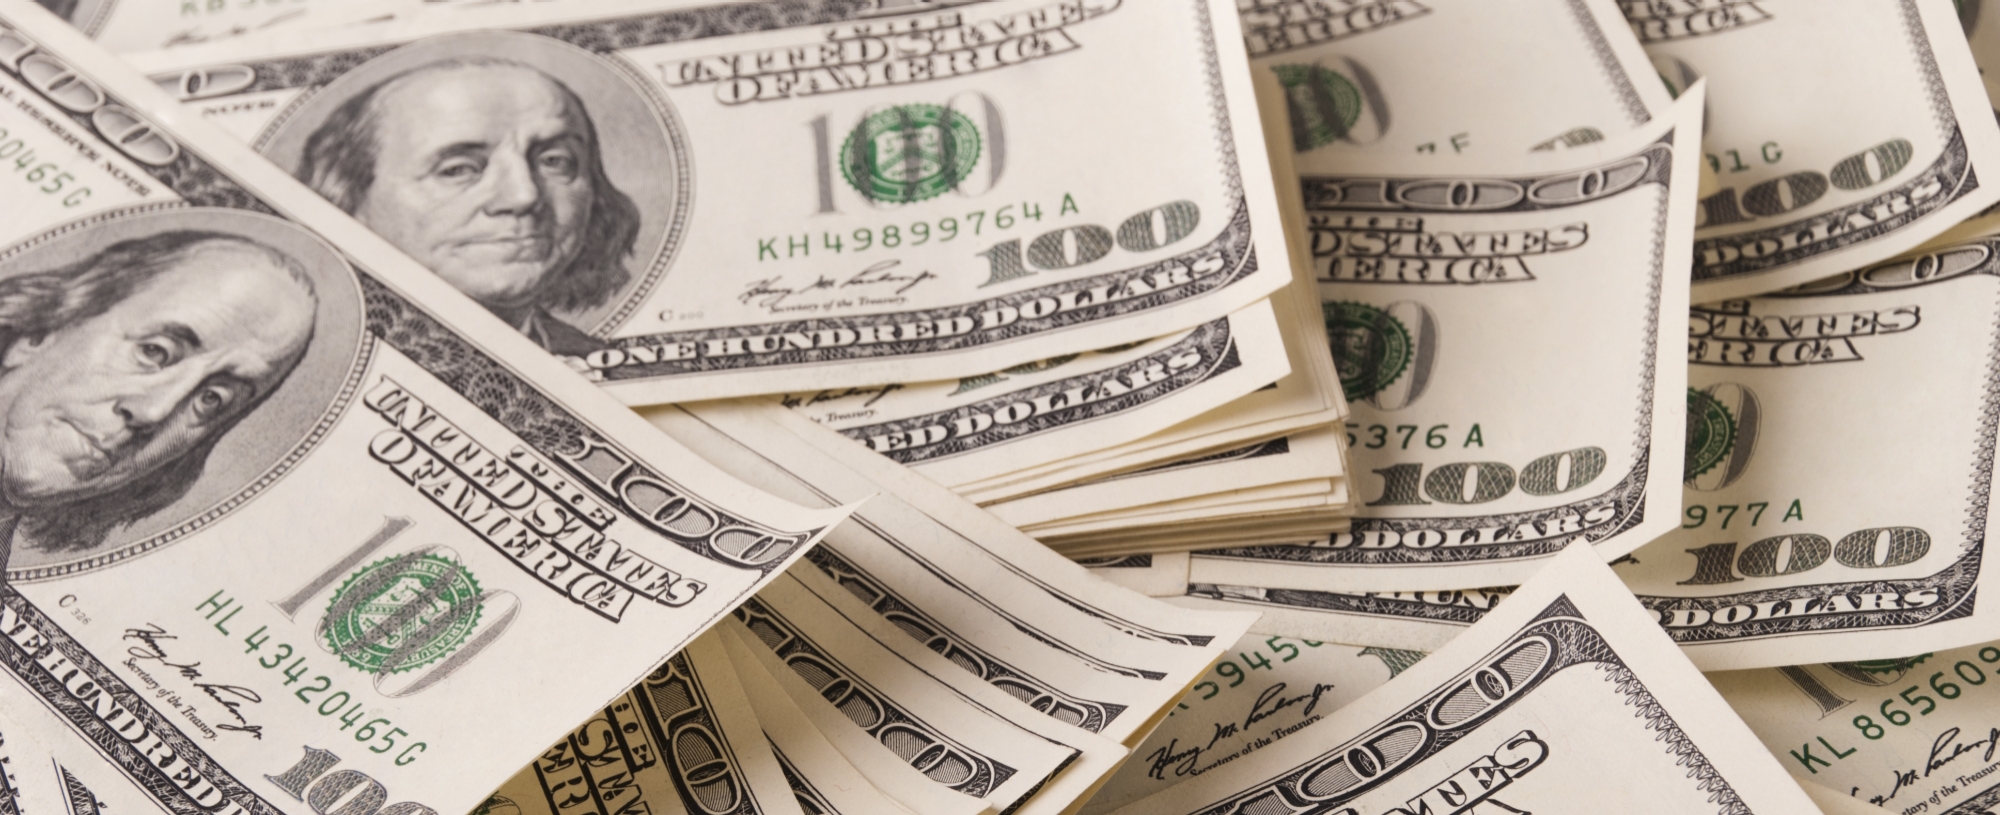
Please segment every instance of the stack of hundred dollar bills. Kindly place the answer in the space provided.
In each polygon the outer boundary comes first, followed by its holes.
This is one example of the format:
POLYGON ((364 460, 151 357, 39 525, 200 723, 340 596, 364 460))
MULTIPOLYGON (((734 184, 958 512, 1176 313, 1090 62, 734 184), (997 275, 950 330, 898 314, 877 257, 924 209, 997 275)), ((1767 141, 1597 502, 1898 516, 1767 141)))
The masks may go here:
POLYGON ((2000 5, 1954 0, 0 0, 0 815, 1113 815, 1507 815, 1563 812, 1991 815, 2000 805, 2000 584, 1981 597, 2000 431, 2000 77, 2000 5))

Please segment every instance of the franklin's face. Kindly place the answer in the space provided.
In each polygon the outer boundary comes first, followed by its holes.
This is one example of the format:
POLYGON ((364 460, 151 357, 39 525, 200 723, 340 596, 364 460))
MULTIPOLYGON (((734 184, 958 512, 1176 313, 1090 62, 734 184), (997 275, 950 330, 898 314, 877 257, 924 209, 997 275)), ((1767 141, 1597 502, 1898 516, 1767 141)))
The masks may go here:
POLYGON ((105 312, 40 337, 19 339, 0 354, 0 493, 16 507, 67 503, 112 492, 153 472, 229 426, 240 413, 284 379, 307 346, 315 319, 312 297, 268 256, 244 246, 220 243, 198 247, 105 312))
POLYGON ((584 162, 592 161, 581 116, 557 84, 532 69, 508 66, 458 68, 414 75, 384 89, 376 100, 378 149, 374 180, 354 215, 366 225, 482 304, 497 311, 531 306, 546 275, 567 265, 580 253, 594 191, 584 162))

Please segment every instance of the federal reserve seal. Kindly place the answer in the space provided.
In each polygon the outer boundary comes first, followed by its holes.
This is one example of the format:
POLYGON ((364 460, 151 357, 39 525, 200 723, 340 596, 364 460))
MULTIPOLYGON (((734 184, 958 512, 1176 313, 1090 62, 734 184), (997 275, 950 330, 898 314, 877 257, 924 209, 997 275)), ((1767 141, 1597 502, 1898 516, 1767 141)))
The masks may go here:
POLYGON ((359 671, 378 675, 409 671, 443 658, 463 644, 478 625, 481 609, 481 590, 475 578, 455 561, 433 554, 412 553, 378 561, 354 572, 334 594, 318 632, 322 646, 359 671))
POLYGON ((1691 481, 1710 470, 1727 459, 1735 447, 1737 422, 1727 407, 1712 394, 1690 388, 1688 392, 1684 481, 1691 481))
POLYGON ((1411 333, 1400 321, 1386 311, 1371 305, 1351 302, 1329 302, 1323 304, 1323 315, 1334 361, 1344 393, 1350 401, 1366 400, 1398 379, 1409 367, 1413 354, 1411 333))
POLYGON ((969 117, 948 108, 927 104, 912 104, 888 108, 867 117, 851 131, 841 149, 841 172, 852 187, 869 200, 890 203, 910 203, 925 200, 955 188, 970 175, 981 155, 981 134, 969 117))

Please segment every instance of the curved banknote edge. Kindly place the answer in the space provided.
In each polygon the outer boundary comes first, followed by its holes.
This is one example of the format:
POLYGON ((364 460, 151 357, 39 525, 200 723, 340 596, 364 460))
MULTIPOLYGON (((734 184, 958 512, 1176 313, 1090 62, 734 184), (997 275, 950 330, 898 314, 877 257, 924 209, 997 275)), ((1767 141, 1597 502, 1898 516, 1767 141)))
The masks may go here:
POLYGON ((1183 593, 1187 582, 1187 553, 1146 553, 1140 554, 1076 559, 1077 563, 1089 569, 1092 574, 1128 589, 1153 597, 1166 597, 1183 593))
POLYGON ((649 812, 655 815, 805 815, 784 771, 770 747, 716 629, 690 643, 645 679, 555 744, 503 785, 475 812, 479 815, 610 815, 625 812, 649 812))
MULTIPOLYGON (((736 664, 736 670, 774 754, 801 807, 817 815, 861 815, 880 812, 895 815, 911 811, 881 791, 822 735, 811 720, 758 664, 736 664)), ((934 792, 916 811, 955 815, 975 815, 984 805, 939 787, 905 764, 905 780, 896 785, 901 793, 914 796, 934 792)), ((740 641, 725 628, 716 632, 735 664, 740 641)))
MULTIPOLYGON (((738 610, 735 629, 769 672, 790 671, 812 690, 805 695, 791 694, 800 707, 834 709, 858 726, 869 752, 885 751, 923 772, 933 784, 983 802, 998 811, 1059 812, 1066 803, 1043 798, 1039 793, 1071 764, 1092 763, 1102 772, 1125 748, 1109 741, 1072 728, 1077 743, 1066 743, 1029 729, 1038 723, 1057 724, 1037 714, 1017 719, 957 692, 941 678, 899 657, 880 642, 848 625, 838 614, 802 615, 814 604, 791 598, 749 601, 738 610)), ((804 593, 796 584, 784 584, 775 595, 804 593)), ((834 741, 849 756, 856 752, 853 741, 834 741)))
POLYGON ((1807 798, 1637 604, 1588 545, 1577 545, 1553 559, 1503 606, 1455 640, 1361 699, 1302 729, 1268 732, 1273 743, 1239 759, 1222 758, 1190 780, 1116 811, 1124 815, 1338 812, 1535 812, 1563 810, 1582 789, 1607 809, 1635 813, 1815 813, 1807 798))
POLYGON ((1697 664, 1711 670, 1907 655, 1913 651, 1953 647, 1990 638, 1992 612, 1982 604, 1978 588, 1989 579, 1982 550, 1991 533, 1992 466, 2000 407, 2000 346, 1992 334, 2000 319, 2000 238, 1988 238, 1892 260, 1770 296, 1707 305, 1690 312, 1687 462, 1680 527, 1636 552, 1617 570, 1697 664), (1909 429, 1888 445, 1859 434, 1824 434, 1818 428, 1832 399, 1851 428, 1886 422, 1909 429), (1880 472, 1920 465, 1923 478, 1878 480, 1861 492, 1840 475, 1858 468, 1880 472))
POLYGON ((1021 462, 1044 461, 1135 441, 1223 406, 1288 374, 1283 343, 1269 302, 1262 302, 1197 328, 1130 347, 1063 356, 970 377, 944 381, 785 394, 779 401, 871 450, 953 488, 1008 473, 1021 462))
MULTIPOLYGON (((1685 296, 1686 255, 1673 250, 1691 231, 1700 94, 1691 90, 1673 110, 1631 134, 1567 150, 1537 172, 1492 172, 1530 158, 1480 159, 1455 176, 1317 176, 1300 160, 1312 233, 1327 246, 1361 248, 1314 257, 1331 336, 1337 336, 1352 413, 1347 424, 1351 471, 1376 475, 1361 481, 1352 529, 1306 545, 1211 549, 1194 556, 1191 580, 1233 585, 1282 586, 1339 591, 1437 588, 1515 583, 1573 539, 1591 540, 1608 561, 1674 526, 1671 475, 1678 474, 1685 368, 1672 337, 1685 296), (1391 247, 1421 248, 1449 241, 1492 256, 1440 260, 1364 256, 1391 247), (1485 270, 1463 282, 1442 274, 1446 267, 1485 270), (1504 335, 1479 336, 1485 326, 1505 326, 1504 335)), ((1259 86, 1270 98, 1278 88, 1259 74, 1259 86)))
POLYGON ((7 585, 0 590, 0 666, 170 807, 304 813, 321 774, 373 779, 396 801, 443 811, 469 810, 548 742, 651 669, 802 555, 845 511, 806 510, 745 486, 652 429, 351 220, 179 106, 39 6, 0 2, 0 121, 27 183, 0 202, 0 285, 8 294, 8 411, 52 410, 62 421, 4 452, 10 495, 39 494, 42 506, 9 507, 7 585), (193 674, 132 662, 134 631, 193 674), (308 758, 353 739, 345 754, 389 757, 362 769, 308 758), (28 464, 88 446, 68 479, 28 464), (54 309, 52 297, 69 297, 99 311, 54 309), (531 700, 492 717, 492 698, 531 700), (126 395, 119 404, 92 397, 108 387, 126 395), (23 329, 53 333, 28 343, 23 329))
POLYGON ((1770 751, 1812 792, 1816 784, 1856 806, 1871 806, 1893 812, 1972 814, 1991 810, 2000 799, 2000 762, 1991 751, 2000 694, 1985 685, 2000 665, 2000 647, 1988 643, 1899 659, 1798 665, 1764 669, 1713 672, 1706 675, 1770 751))
POLYGON ((780 662, 746 630, 728 623, 718 627, 735 668, 745 683, 745 691, 762 711, 765 707, 782 708, 802 716, 811 735, 825 743, 825 747, 895 805, 914 813, 943 813, 947 815, 974 815, 994 811, 983 801, 939 784, 903 756, 883 748, 868 732, 838 709, 818 704, 804 704, 816 695, 816 689, 780 662))
POLYGON ((1086 571, 943 488, 784 408, 768 404, 723 410, 697 405, 651 411, 648 417, 675 438, 774 493, 803 502, 836 503, 849 494, 881 493, 866 504, 872 514, 815 550, 814 573, 800 569, 801 581, 836 583, 905 630, 905 635, 940 647, 963 668, 1047 710, 1049 715, 1128 744, 1145 731, 1153 713, 1171 705, 1185 687, 1252 623, 1251 615, 1221 615, 1177 609, 1092 578, 1086 571), (747 447, 740 441, 780 430, 791 435, 790 443, 747 447))
MULTIPOLYGON (((1311 427, 1321 427, 1342 420, 1348 412, 1327 345, 1314 284, 1301 276, 1269 299, 1278 318, 1290 371, 1272 387, 1261 389, 1183 423, 1121 445, 1023 465, 1007 476, 960 485, 954 489, 974 502, 984 505, 1097 477, 1144 468, 1153 464, 1209 453, 1311 427)), ((1295 269, 1304 265, 1304 252, 1293 252, 1295 269)), ((1282 163, 1282 156, 1275 156, 1274 165, 1282 163)))
MULTIPOLYGON (((855 667, 856 675, 873 675, 881 680, 873 685, 890 704, 901 704, 909 694, 942 692, 1005 722, 1007 726, 1045 742, 1074 751, 1074 756, 1012 803, 988 796, 1000 809, 1029 814, 1061 814, 1097 787, 1130 751, 1113 740, 1051 717, 1015 694, 988 683, 892 626, 869 625, 881 617, 838 586, 782 578, 766 587, 757 600, 768 614, 763 618, 744 610, 748 628, 768 642, 772 627, 788 628, 794 636, 807 637, 825 656, 855 667)), ((802 661, 795 643, 774 646, 800 676, 821 689, 822 697, 832 691, 819 664, 802 661)), ((931 763, 928 758, 915 758, 935 780, 946 781, 945 763, 931 763)), ((883 744, 907 752, 908 735, 884 735, 883 744)), ((853 717, 857 708, 835 699, 835 705, 853 717)), ((981 742, 968 739, 965 744, 976 749, 981 742)), ((939 724, 940 732, 950 733, 951 726, 939 724)))
POLYGON ((1120 511, 1135 512, 1167 503, 1314 478, 1333 479, 1345 477, 1335 430, 1313 430, 1122 474, 1095 479, 1072 486, 989 505, 986 510, 1025 530, 1070 519, 1120 511))
POLYGON ((1351 592, 1236 586, 1189 582, 1180 594, 1166 600, 1188 608, 1223 610, 1254 610, 1263 614, 1251 630, 1255 632, 1360 645, 1426 651, 1435 651, 1476 623, 1514 591, 1514 587, 1452 590, 1351 592))
POLYGON ((1796 9, 1773 3, 1620 4, 1664 79, 1676 84, 1712 76, 1704 147, 1721 189, 1705 195, 1700 204, 1692 275, 1695 303, 1774 291, 1855 268, 1909 250, 2000 200, 1989 179, 2000 162, 2000 133, 1952 4, 1941 0, 1901 0, 1895 3, 1822 3, 1796 9), (1837 110, 1856 94, 1872 100, 1867 124, 1857 125, 1837 110))
POLYGON ((1359 647, 1306 639, 1248 634, 1189 691, 1167 720, 1144 742, 1078 814, 1093 815, 1110 811, 1195 777, 1218 756, 1249 755, 1269 744, 1262 736, 1271 729, 1303 727, 1319 720, 1376 688, 1425 656, 1421 652, 1359 647))
POLYGON ((882 17, 864 0, 820 0, 621 10, 576 4, 414 17, 405 24, 264 36, 134 56, 134 62, 287 169, 306 177, 448 276, 461 261, 426 238, 445 211, 405 204, 394 173, 358 174, 384 158, 333 151, 349 102, 380 110, 379 137, 444 140, 436 119, 407 115, 420 91, 487 82, 474 72, 502 70, 481 60, 508 60, 511 83, 554 83, 573 92, 593 126, 569 125, 586 148, 579 162, 595 211, 628 213, 548 226, 547 241, 590 240, 601 223, 605 248, 581 251, 533 296, 494 292, 486 296, 548 349, 631 404, 944 379, 1182 331, 1252 304, 1290 280, 1288 263, 1233 15, 1202 0, 1137 5, 1114 0, 1011 0, 882 17), (1080 149, 1078 133, 1120 150, 1080 149), (416 71, 416 76, 375 97, 372 89, 416 71), (757 168, 756 183, 731 172, 757 168))

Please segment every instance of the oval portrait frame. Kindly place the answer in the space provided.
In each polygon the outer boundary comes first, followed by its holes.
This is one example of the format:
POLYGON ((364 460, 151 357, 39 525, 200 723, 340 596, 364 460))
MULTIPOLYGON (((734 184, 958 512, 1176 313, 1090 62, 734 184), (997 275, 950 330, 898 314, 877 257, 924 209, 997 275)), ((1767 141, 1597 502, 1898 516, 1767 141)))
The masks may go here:
POLYGON ((597 134, 605 175, 637 205, 642 218, 632 255, 626 259, 630 280, 598 307, 572 312, 554 312, 555 317, 598 339, 604 339, 633 316, 660 282, 683 241, 691 206, 693 164, 684 130, 670 102, 653 88, 649 80, 623 59, 607 57, 552 37, 518 32, 489 30, 451 33, 420 39, 374 56, 330 82, 295 99, 268 124, 251 145, 263 155, 296 177, 307 140, 338 108, 352 98, 409 70, 449 59, 485 58, 526 64, 561 82, 581 100, 597 134))
POLYGON ((313 338, 300 362, 276 390, 216 441, 199 476, 187 492, 166 507, 110 532, 103 542, 82 551, 39 552, 27 541, 15 541, 7 565, 6 580, 27 583, 72 576, 113 566, 181 540, 238 509, 282 478, 315 448, 354 400, 373 354, 374 336, 366 330, 363 294, 354 271, 340 253, 304 227, 276 217, 242 210, 171 205, 109 212, 62 226, 0 252, 0 278, 60 268, 88 257, 120 241, 182 230, 213 232, 255 241, 293 258, 307 273, 318 299, 313 338))

